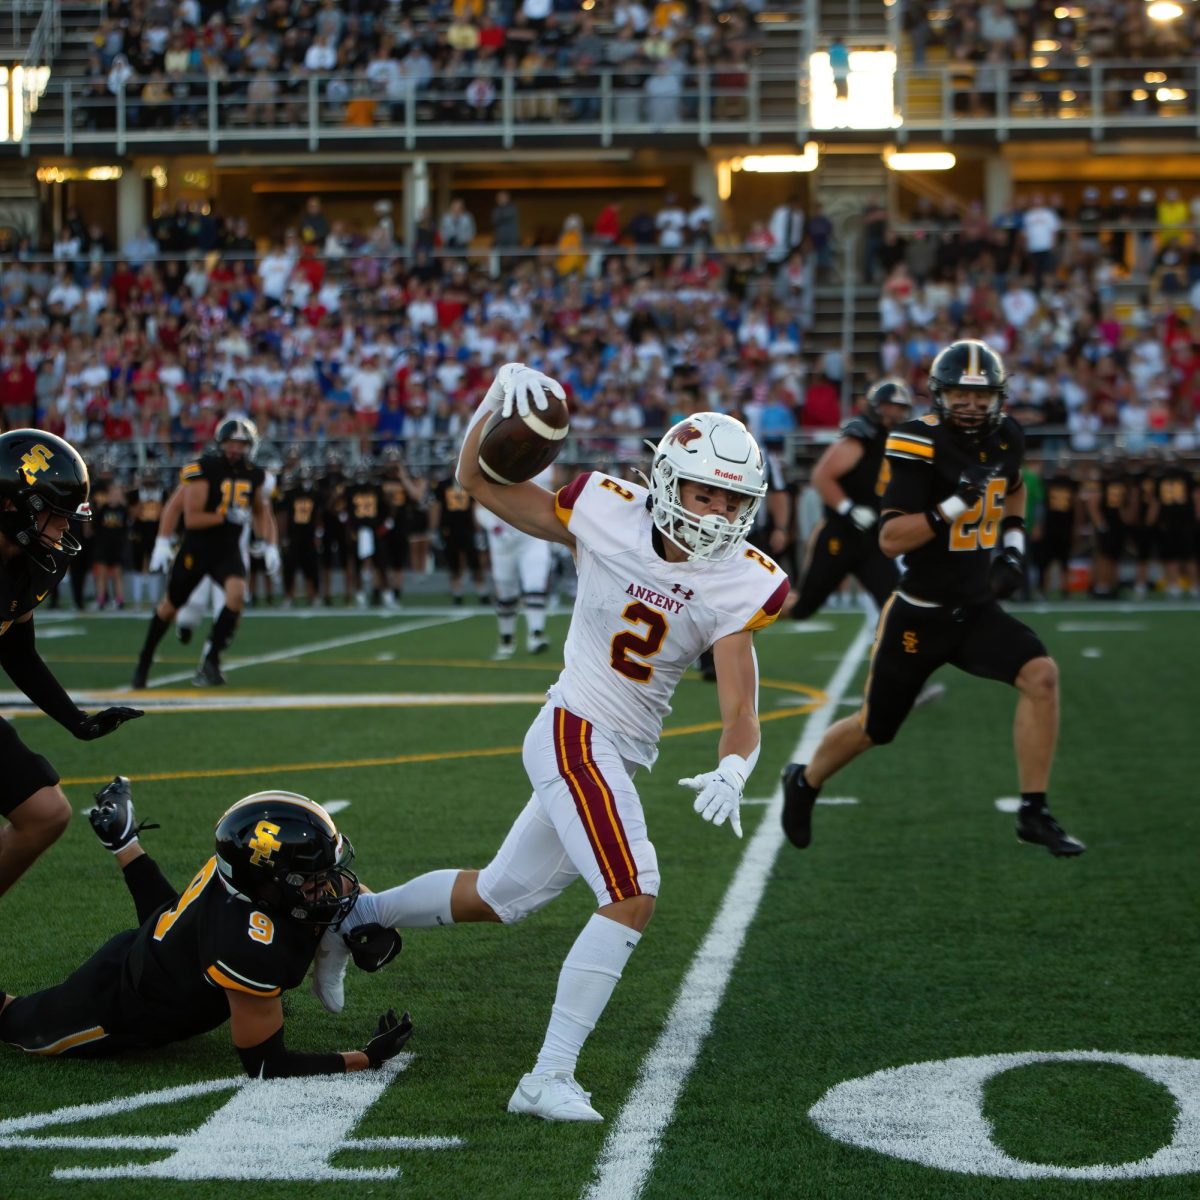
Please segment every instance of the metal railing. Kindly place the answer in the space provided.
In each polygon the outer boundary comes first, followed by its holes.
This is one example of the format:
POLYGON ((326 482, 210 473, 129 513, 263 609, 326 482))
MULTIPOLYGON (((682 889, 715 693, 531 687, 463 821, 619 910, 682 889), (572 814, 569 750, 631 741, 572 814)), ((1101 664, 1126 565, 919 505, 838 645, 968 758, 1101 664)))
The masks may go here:
POLYGON ((935 134, 949 140, 960 134, 992 134, 999 142, 1020 134, 1052 132, 1098 140, 1108 134, 1130 131, 1192 136, 1200 129, 1200 60, 1171 62, 1119 60, 1102 61, 1043 58, 1039 65, 1020 63, 913 66, 902 61, 898 65, 895 86, 897 107, 904 119, 895 136, 900 143, 913 135, 935 134))
POLYGON ((602 70, 574 80, 555 73, 530 78, 510 71, 489 77, 484 87, 465 75, 406 82, 397 94, 367 87, 362 77, 323 75, 241 77, 223 80, 198 76, 154 79, 148 99, 145 79, 110 92, 106 80, 52 77, 21 149, 24 154, 51 147, 68 155, 101 149, 122 154, 143 146, 167 142, 181 149, 205 148, 211 153, 231 144, 300 143, 312 151, 324 144, 384 139, 405 150, 475 140, 503 145, 569 138, 573 146, 607 146, 624 137, 678 137, 706 145, 719 138, 756 143, 768 138, 804 141, 808 134, 807 88, 798 87, 795 68, 762 68, 752 64, 689 71, 677 89, 654 95, 653 72, 602 70))
POLYGON ((58 0, 51 0, 47 3, 42 0, 8 0, 7 5, 9 12, 7 22, 0 17, 0 42, 6 43, 6 48, 17 50, 24 48, 30 40, 35 29, 39 25, 45 9, 49 7, 58 8, 58 0))

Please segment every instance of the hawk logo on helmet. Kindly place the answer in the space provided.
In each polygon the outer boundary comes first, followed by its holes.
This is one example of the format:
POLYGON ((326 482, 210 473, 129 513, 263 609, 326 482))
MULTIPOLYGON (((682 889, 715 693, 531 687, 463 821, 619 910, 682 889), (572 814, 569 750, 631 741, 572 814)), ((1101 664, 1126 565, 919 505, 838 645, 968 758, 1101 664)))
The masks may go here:
POLYGON ((34 484, 38 473, 48 469, 49 461, 53 456, 53 452, 47 447, 40 443, 33 446, 21 459, 21 470, 28 484, 34 484))
POLYGON ((249 841, 248 846, 252 852, 250 862, 252 866, 270 865, 272 856, 277 851, 282 848, 282 843, 274 836, 280 832, 280 825, 262 819, 255 828, 255 836, 249 841))
POLYGON ((685 423, 678 426, 671 432, 669 440, 687 449, 690 443, 703 437, 702 432, 690 423, 685 423))

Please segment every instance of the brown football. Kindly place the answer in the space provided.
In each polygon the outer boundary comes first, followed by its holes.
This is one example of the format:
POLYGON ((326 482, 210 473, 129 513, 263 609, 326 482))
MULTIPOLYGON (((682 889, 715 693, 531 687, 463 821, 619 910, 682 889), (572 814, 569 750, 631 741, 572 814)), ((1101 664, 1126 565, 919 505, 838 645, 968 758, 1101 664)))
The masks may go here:
POLYGON ((533 406, 528 417, 522 417, 515 411, 507 419, 496 412, 485 423, 479 447, 479 462, 484 474, 493 482, 504 485, 530 480, 554 462, 562 447, 569 429, 569 412, 566 403, 551 394, 549 407, 543 410, 533 406))

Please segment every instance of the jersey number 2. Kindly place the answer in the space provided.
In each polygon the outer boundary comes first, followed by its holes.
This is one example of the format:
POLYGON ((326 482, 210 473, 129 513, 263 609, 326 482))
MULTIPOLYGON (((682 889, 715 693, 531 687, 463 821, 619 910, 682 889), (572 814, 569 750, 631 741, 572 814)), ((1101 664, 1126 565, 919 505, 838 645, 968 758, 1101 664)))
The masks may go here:
POLYGON ((636 600, 625 607, 622 614, 624 620, 635 625, 644 625, 648 627, 644 636, 628 631, 616 634, 611 641, 611 664, 614 670, 639 683, 647 683, 652 677, 654 668, 638 659, 649 658, 660 652, 669 627, 665 617, 661 612, 636 600), (637 659, 631 659, 630 654, 636 655, 637 659))
POLYGON ((973 551, 977 549, 991 550, 996 544, 999 525, 1004 513, 1004 501, 1008 483, 1003 477, 989 481, 985 495, 958 516, 951 527, 949 545, 951 551, 973 551))

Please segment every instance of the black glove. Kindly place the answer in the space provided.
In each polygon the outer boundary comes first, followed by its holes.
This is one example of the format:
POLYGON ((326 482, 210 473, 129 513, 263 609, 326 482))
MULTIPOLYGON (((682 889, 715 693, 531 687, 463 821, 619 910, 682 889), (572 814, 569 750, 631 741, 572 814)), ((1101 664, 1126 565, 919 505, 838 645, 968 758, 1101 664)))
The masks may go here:
POLYGON ((126 722, 142 717, 145 711, 130 707, 117 706, 108 708, 90 716, 86 715, 74 731, 74 736, 83 741, 95 740, 113 732, 126 722))
POLYGON ((372 1068, 377 1068, 400 1053, 412 1034, 412 1021, 407 1011, 398 1019, 393 1009, 389 1009, 387 1013, 380 1017, 373 1036, 363 1051, 366 1055, 372 1068))
POLYGON ((397 930, 372 922, 363 924, 344 936, 344 941, 350 950, 356 966, 360 969, 369 972, 377 971, 395 958, 400 952, 402 945, 401 937, 397 930))
POLYGON ((982 498, 990 481, 998 476, 999 468, 991 468, 980 465, 972 465, 963 469, 957 482, 955 494, 970 506, 982 498))
POLYGON ((997 599, 1007 599, 1016 593, 1025 581, 1025 556, 1013 547, 1008 547, 994 557, 990 566, 989 580, 993 593, 997 599))

